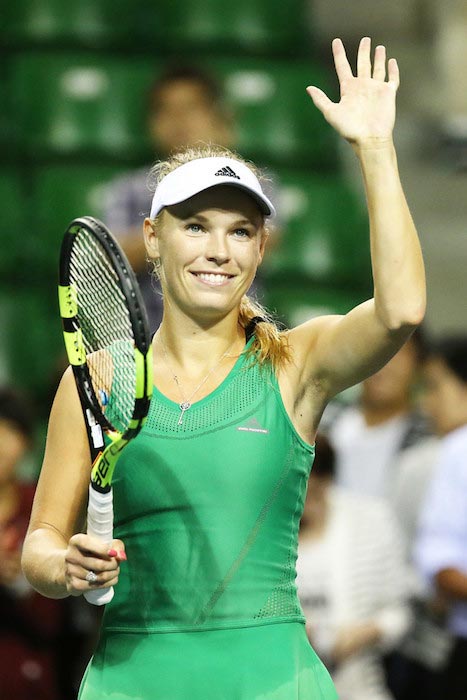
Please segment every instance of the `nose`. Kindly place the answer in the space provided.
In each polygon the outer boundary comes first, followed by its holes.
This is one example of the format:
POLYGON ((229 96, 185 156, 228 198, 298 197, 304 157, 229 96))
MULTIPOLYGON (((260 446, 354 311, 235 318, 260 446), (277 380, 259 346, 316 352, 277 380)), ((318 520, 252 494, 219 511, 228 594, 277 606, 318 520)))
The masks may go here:
POLYGON ((208 237, 206 245, 205 255, 207 260, 214 262, 218 265, 222 265, 230 260, 230 254, 228 242, 226 234, 222 232, 212 232, 208 237))

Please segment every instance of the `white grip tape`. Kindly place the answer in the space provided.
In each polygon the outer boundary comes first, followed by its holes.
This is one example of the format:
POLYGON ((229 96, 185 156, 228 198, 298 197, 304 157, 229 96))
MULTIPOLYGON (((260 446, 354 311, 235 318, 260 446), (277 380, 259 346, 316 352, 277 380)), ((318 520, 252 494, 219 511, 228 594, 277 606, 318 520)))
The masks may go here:
MULTIPOLYGON (((87 516, 87 534, 91 535, 102 540, 110 545, 113 539, 113 501, 112 490, 104 493, 98 492, 90 484, 89 489, 89 498, 87 516)), ((90 603, 94 605, 104 605, 112 600, 114 593, 113 587, 87 591, 84 595, 85 599, 90 603)))

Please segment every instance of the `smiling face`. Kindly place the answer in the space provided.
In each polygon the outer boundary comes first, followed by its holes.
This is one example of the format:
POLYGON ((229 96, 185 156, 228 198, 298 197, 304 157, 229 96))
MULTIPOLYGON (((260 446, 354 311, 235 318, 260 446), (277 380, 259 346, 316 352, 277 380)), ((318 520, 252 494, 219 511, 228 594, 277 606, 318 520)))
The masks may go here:
POLYGON ((263 217, 255 200, 238 188, 220 185, 206 190, 179 204, 166 208, 158 219, 159 225, 156 230, 148 218, 145 222, 145 233, 148 255, 152 258, 159 258, 161 283, 166 307, 176 306, 189 316, 209 320, 224 316, 238 308, 242 296, 248 291, 263 255, 266 238, 263 217))

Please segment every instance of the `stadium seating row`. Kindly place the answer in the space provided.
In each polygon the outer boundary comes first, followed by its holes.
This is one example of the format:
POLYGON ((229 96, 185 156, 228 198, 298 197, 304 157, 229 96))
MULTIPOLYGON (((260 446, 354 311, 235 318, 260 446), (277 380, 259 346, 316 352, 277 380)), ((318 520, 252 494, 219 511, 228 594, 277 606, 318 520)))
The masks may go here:
MULTIPOLYGON (((143 57, 133 59, 90 53, 21 52, 9 55, 7 62, 7 93, 6 108, 10 115, 10 133, 5 147, 11 151, 16 140, 14 155, 33 160, 69 156, 138 162, 151 159, 145 125, 146 99, 151 85, 165 64, 143 57)), ((305 165, 309 168, 334 168, 336 163, 336 140, 332 129, 312 104, 304 88, 309 84, 317 84, 327 89, 329 80, 326 72, 308 61, 269 61, 256 59, 223 57, 215 60, 199 60, 225 84, 227 98, 237 116, 239 127, 237 147, 245 156, 265 162, 305 165)))
POLYGON ((344 312, 366 297, 366 281, 370 279, 366 219, 362 200, 337 173, 337 138, 305 93, 306 85, 317 84, 333 96, 329 75, 312 58, 309 0, 156 0, 18 0, 0 5, 0 49, 3 55, 0 67, 0 177, 0 318, 4 332, 0 341, 0 365, 6 357, 8 376, 37 395, 43 395, 64 355, 55 295, 58 253, 63 231, 73 217, 85 214, 103 217, 102 204, 106 183, 129 166, 150 163, 153 158, 145 131, 146 92, 170 59, 204 66, 225 85, 227 99, 235 114, 238 127, 237 150, 262 165, 271 165, 279 180, 278 196, 283 234, 264 262, 265 303, 287 323, 295 324, 317 313, 344 312))
POLYGON ((0 14, 3 44, 7 46, 30 45, 36 46, 141 48, 148 49, 148 41, 154 53, 173 51, 179 53, 213 49, 263 52, 269 55, 273 52, 297 52, 308 41, 309 3, 305 0, 234 0, 199 0, 187 2, 167 0, 81 0, 74 2, 68 0, 16 0, 16 3, 4 3, 0 14))
MULTIPOLYGON (((270 278, 283 278, 313 280, 320 283, 355 284, 358 288, 360 279, 367 279, 369 274, 368 239, 366 216, 362 200, 339 175, 320 176, 281 169, 277 174, 280 185, 277 194, 282 234, 264 263, 265 274, 270 278)), ((2 251, 0 274, 6 277, 19 274, 15 265, 24 259, 32 259, 37 270, 45 274, 55 269, 62 233, 72 218, 83 215, 89 215, 104 218, 102 205, 106 186, 119 171, 107 166, 93 167, 87 165, 65 166, 58 165, 32 169, 23 174, 12 168, 0 171, 0 200, 3 204, 4 215, 0 221, 0 244, 2 251)), ((151 194, 148 189, 148 209, 151 194)))

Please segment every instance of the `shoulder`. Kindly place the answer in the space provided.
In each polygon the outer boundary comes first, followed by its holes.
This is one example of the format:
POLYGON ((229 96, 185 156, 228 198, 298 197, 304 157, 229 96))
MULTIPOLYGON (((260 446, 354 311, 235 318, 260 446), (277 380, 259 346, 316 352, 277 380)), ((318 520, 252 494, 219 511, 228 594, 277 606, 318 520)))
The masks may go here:
POLYGON ((467 425, 465 425, 451 432, 443 438, 442 443, 443 448, 446 453, 459 454, 465 454, 467 451, 467 425))
POLYGON ((407 421, 407 427, 400 449, 404 450, 408 449, 431 436, 433 435, 427 417, 415 409, 409 415, 407 421))
POLYGON ((131 204, 149 211, 149 204, 151 197, 151 190, 149 186, 148 177, 149 167, 134 170, 118 175, 104 184, 102 190, 103 208, 109 217, 116 210, 119 215, 122 208, 131 204))
POLYGON ((320 378, 317 363, 318 352, 321 339, 328 329, 342 317, 336 316, 318 316, 286 331, 286 336, 291 360, 286 366, 283 371, 289 381, 298 387, 302 385, 305 379, 308 385, 318 387, 320 383, 320 378))
POLYGON ((342 317, 338 315, 322 315, 313 318, 290 329, 287 334, 290 347, 292 352, 298 360, 303 353, 308 354, 310 350, 313 346, 318 344, 322 334, 338 323, 342 317))
POLYGON ((346 511, 353 528, 366 538, 368 538, 372 541, 377 541, 384 534, 384 539, 387 540, 387 534, 390 533, 390 539, 393 535, 397 537, 399 533, 396 517, 392 509, 384 500, 353 492, 339 486, 334 486, 334 496, 336 507, 346 511))
POLYGON ((148 195, 150 191, 148 180, 149 166, 148 167, 140 168, 123 173, 116 176, 110 180, 105 185, 107 193, 127 191, 144 190, 148 195))
POLYGON ((451 432, 441 440, 439 460, 442 466, 440 472, 440 478, 456 477, 461 479, 467 483, 467 425, 451 432))
POLYGON ((431 470, 438 457, 440 448, 440 439, 435 436, 429 436, 422 439, 416 443, 402 450, 397 460, 399 469, 410 474, 431 470))

